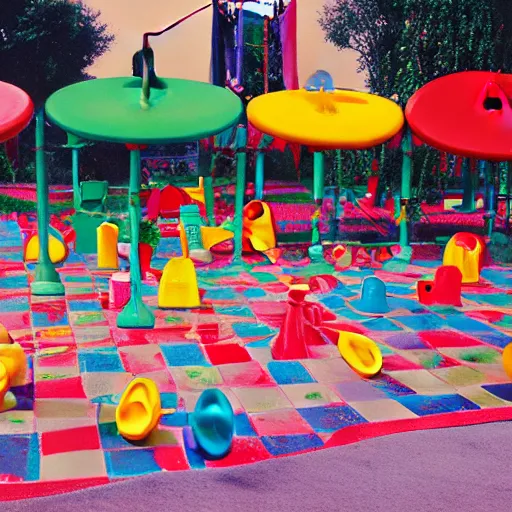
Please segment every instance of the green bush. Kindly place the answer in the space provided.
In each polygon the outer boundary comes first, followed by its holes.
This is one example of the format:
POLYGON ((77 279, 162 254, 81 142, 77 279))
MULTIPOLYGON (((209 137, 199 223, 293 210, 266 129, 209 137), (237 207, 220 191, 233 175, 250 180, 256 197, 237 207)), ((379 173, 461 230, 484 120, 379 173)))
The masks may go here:
POLYGON ((0 182, 9 183, 14 183, 16 175, 14 170, 6 154, 3 146, 0 146, 0 182))

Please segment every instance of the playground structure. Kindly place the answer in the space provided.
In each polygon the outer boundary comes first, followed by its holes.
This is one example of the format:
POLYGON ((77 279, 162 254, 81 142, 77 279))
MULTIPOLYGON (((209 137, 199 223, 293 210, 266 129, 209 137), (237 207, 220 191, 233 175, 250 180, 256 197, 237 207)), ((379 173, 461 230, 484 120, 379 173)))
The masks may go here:
MULTIPOLYGON (((70 301, 69 315, 83 345, 69 352, 60 346, 58 332, 38 328, 36 400, 54 386, 66 397, 88 399, 93 386, 77 391, 75 376, 54 379, 41 372, 45 357, 65 368, 76 360, 79 372, 101 374, 122 366, 116 359, 118 346, 123 353, 123 376, 100 379, 102 396, 94 396, 103 422, 115 407, 114 433, 99 425, 105 445, 124 442, 153 446, 161 442, 158 435, 178 435, 187 463, 205 467, 223 458, 226 464, 237 463, 240 451, 257 443, 259 452, 249 448, 248 460, 267 449, 278 456, 282 441, 266 420, 268 397, 253 392, 244 418, 235 402, 248 400, 242 388, 249 385, 267 394, 292 416, 292 423, 316 450, 337 429, 372 421, 371 412, 355 413, 357 404, 337 406, 336 415, 350 420, 342 423, 331 415, 316 421, 316 399, 326 411, 351 394, 328 398, 339 375, 349 375, 344 383, 365 384, 373 400, 394 400, 417 418, 424 410, 421 393, 413 389, 415 376, 400 382, 401 372, 432 368, 443 378, 445 368, 465 368, 461 354, 436 350, 459 347, 444 327, 456 325, 455 339, 464 339, 470 349, 481 342, 466 336, 463 323, 484 316, 482 343, 494 344, 510 378, 510 348, 503 349, 506 327, 499 330, 487 325, 493 317, 485 308, 476 309, 482 290, 495 295, 511 272, 484 269, 486 239, 461 231, 446 243, 442 264, 436 269, 409 265, 413 259, 406 208, 411 195, 411 157, 413 133, 434 145, 440 132, 421 117, 421 103, 432 104, 432 96, 420 90, 405 113, 412 132, 404 131, 404 114, 393 101, 370 94, 335 89, 327 73, 318 72, 303 89, 269 93, 252 100, 247 110, 248 126, 240 123, 244 104, 230 88, 156 76, 146 33, 141 54, 141 76, 93 80, 72 85, 54 93, 36 114, 36 140, 38 231, 27 238, 23 259, 30 264, 36 253, 39 260, 29 287, 35 309, 32 322, 41 322, 44 300, 51 309, 70 301), (338 274, 322 243, 318 222, 325 195, 325 150, 360 150, 384 143, 397 136, 404 152, 400 206, 400 253, 377 251, 383 264, 381 272, 364 272, 354 256, 338 274), (92 140, 124 144, 130 153, 129 215, 130 231, 129 273, 121 269, 118 226, 104 217, 108 183, 81 184, 79 215, 85 208, 98 226, 88 235, 95 239, 94 279, 106 279, 110 293, 68 288, 70 277, 81 280, 86 264, 73 274, 72 266, 55 267, 69 255, 80 257, 80 245, 71 252, 69 240, 49 222, 48 181, 44 156, 44 117, 67 133, 77 166, 78 148, 92 140), (181 257, 166 257, 162 272, 151 268, 152 249, 147 258, 141 252, 140 152, 146 145, 209 139, 214 155, 229 145, 237 164, 234 220, 216 227, 212 207, 212 184, 206 176, 192 189, 169 188, 152 193, 147 205, 147 220, 152 227, 159 217, 177 218, 181 257), (314 150, 314 213, 307 265, 294 265, 274 251, 279 247, 272 208, 263 199, 262 152, 278 140, 314 150), (245 204, 247 146, 257 152, 256 199, 245 204), (215 245, 233 240, 233 255, 223 267, 209 252, 215 245), (283 398, 280 385, 294 387, 296 379, 301 385, 317 384, 316 390, 283 398), (198 401, 184 413, 179 393, 198 401), (259 354, 273 376, 265 373, 253 354, 259 354), (75 308, 94 308, 99 302, 102 308, 78 315, 75 308), (421 357, 430 350, 434 360, 421 366, 421 357), (263 252, 274 265, 252 258, 263 252), (80 316, 90 320, 92 327, 79 327, 80 316), (453 308, 435 317, 436 306, 453 308), (250 443, 246 439, 253 428, 258 431, 250 443), (251 129, 259 143, 250 146, 251 129), (286 305, 275 298, 287 293, 286 305), (426 322, 429 328, 417 328, 415 322, 426 322), (168 365, 173 368, 172 379, 166 375, 168 365), (435 269, 433 280, 422 278, 435 269), (397 261, 405 270, 395 270, 397 261)), ((0 329, 0 401, 4 410, 16 407, 16 397, 9 389, 24 386, 31 369, 23 345, 11 342, 8 331, 0 329)), ((478 412, 474 417, 502 416, 493 407, 479 411, 478 397, 459 395, 444 380, 438 413, 449 403, 457 413, 478 412)), ((499 142, 510 138, 509 125, 493 125, 497 102, 491 102, 491 108, 480 112, 499 142)), ((506 144, 494 153, 490 141, 472 157, 511 160, 506 144)), ((485 381, 490 392, 500 393, 490 385, 505 379, 494 367, 485 381)), ((447 149, 467 156, 468 139, 460 138, 447 149)), ((493 85, 486 85, 484 100, 506 97, 493 85)), ((22 122, 15 122, 18 131, 27 125, 30 102, 24 97, 22 122)), ((342 263, 349 252, 347 247, 335 247, 333 258, 342 263)), ((169 463, 163 450, 154 452, 162 470, 169 463)), ((376 187, 368 185, 373 194, 361 207, 371 209, 376 187)), ((13 134, 11 122, 3 134, 0 109, 0 137, 13 134)), ((438 424, 456 422, 449 414, 438 424)), ((472 364, 478 356, 463 354, 472 364)), ((74 329, 63 327, 65 339, 74 329)), ((108 454, 111 473, 115 458, 108 454)), ((127 452, 139 445, 126 444, 127 452)))

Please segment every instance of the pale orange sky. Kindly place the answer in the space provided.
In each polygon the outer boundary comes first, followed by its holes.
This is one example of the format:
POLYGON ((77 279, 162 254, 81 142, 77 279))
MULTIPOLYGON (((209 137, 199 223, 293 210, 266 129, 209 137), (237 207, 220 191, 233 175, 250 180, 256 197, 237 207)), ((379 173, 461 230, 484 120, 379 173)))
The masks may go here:
MULTIPOLYGON (((94 76, 101 77, 131 75, 131 57, 141 46, 142 34, 147 31, 155 31, 210 2, 206 0, 85 0, 84 3, 102 12, 101 20, 109 25, 116 37, 116 41, 110 52, 96 62, 90 71, 94 76)), ((160 76, 166 76, 209 81, 211 46, 211 9, 207 9, 167 34, 151 40, 155 51, 157 66, 157 71, 160 76)), ((324 41, 324 34, 318 23, 318 13, 326 0, 298 0, 299 79, 303 85, 308 77, 318 69, 324 69, 332 73, 336 86, 360 89, 364 89, 364 76, 356 73, 356 56, 351 52, 340 52, 332 45, 324 41)))

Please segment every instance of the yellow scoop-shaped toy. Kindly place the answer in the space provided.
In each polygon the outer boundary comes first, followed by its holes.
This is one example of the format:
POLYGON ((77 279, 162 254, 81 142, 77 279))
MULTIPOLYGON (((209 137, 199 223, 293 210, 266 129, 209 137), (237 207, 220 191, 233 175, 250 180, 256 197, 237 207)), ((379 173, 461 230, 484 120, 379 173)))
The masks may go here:
POLYGON ((132 441, 140 441, 148 437, 156 427, 162 415, 175 413, 175 409, 162 410, 161 405, 160 393, 156 385, 152 380, 145 378, 135 378, 127 387, 123 393, 119 404, 116 410, 116 422, 119 433, 126 439, 132 441))
POLYGON ((338 350, 345 361, 358 373, 364 377, 372 377, 378 374, 382 370, 383 361, 381 352, 375 342, 363 335, 355 333, 340 331, 338 341, 338 350))

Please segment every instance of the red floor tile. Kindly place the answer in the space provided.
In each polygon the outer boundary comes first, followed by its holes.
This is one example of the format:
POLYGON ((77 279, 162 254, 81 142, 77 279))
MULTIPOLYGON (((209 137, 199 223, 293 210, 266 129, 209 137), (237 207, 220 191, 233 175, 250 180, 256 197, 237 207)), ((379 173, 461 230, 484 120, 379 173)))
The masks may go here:
POLYGON ((46 456, 61 453, 65 453, 77 451, 94 450, 100 449, 100 441, 97 425, 78 428, 61 431, 45 432, 41 434, 41 451, 43 456, 46 456))
POLYGON ((213 365, 222 365, 227 364, 248 362, 251 361, 251 357, 245 348, 237 344, 231 344, 206 345, 205 350, 210 360, 213 365))
POLYGON ((154 451, 154 459, 160 468, 165 471, 180 471, 190 469, 184 450, 181 446, 162 446, 160 447, 156 447, 154 451))
POLYGON ((255 437, 249 437, 245 438, 241 437, 234 437, 232 448, 230 452, 224 459, 216 461, 206 461, 206 466, 209 468, 221 468, 258 462, 270 459, 271 456, 263 444, 261 440, 255 437))
POLYGON ((86 397, 83 387, 81 376, 63 379, 45 380, 37 381, 35 385, 35 395, 37 399, 50 398, 73 398, 82 399, 86 397))

